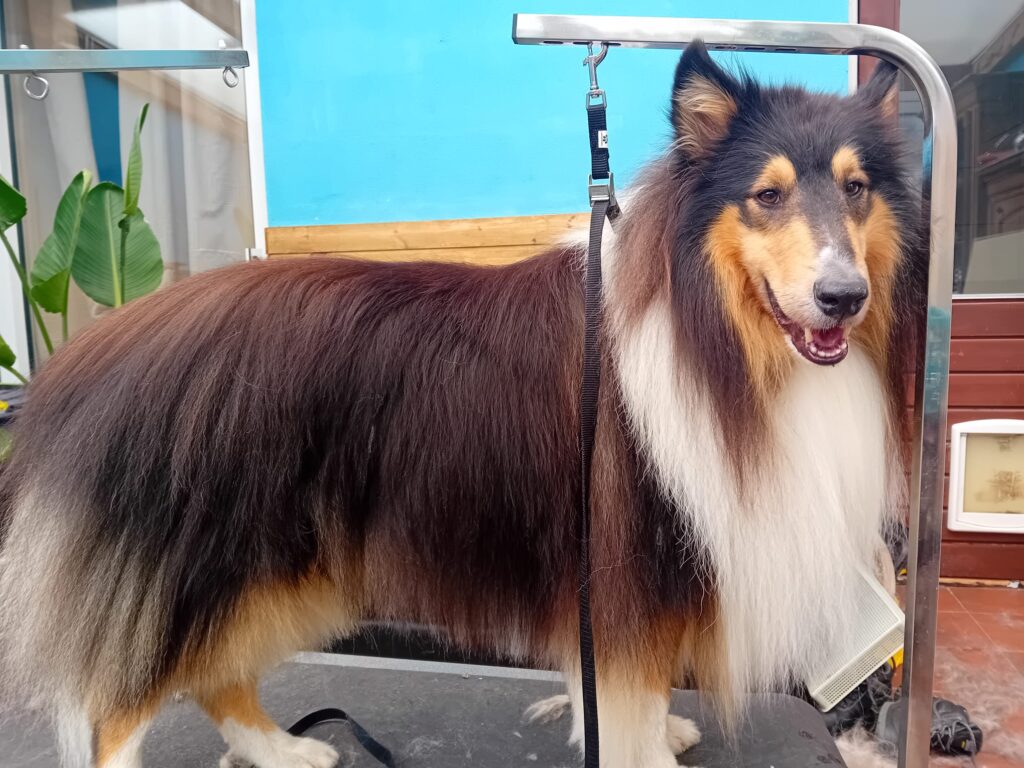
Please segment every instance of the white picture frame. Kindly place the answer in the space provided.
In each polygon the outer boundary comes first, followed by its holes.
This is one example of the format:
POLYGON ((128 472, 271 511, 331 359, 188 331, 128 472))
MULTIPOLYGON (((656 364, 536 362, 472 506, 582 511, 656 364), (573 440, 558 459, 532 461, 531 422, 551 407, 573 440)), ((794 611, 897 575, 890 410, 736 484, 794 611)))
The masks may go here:
POLYGON ((953 426, 951 432, 949 495, 947 525, 948 530, 1024 535, 1024 420, 992 419, 960 423, 953 426))

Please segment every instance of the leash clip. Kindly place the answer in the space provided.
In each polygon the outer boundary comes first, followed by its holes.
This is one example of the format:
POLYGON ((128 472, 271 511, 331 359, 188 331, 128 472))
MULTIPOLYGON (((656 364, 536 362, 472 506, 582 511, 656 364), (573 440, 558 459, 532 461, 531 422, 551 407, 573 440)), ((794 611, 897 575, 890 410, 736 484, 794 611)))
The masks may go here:
POLYGON ((596 105, 603 107, 607 105, 605 90, 599 88, 597 76, 597 68, 607 55, 609 48, 606 43, 595 43, 601 48, 596 56, 593 51, 594 42, 587 43, 588 54, 583 61, 584 65, 588 67, 590 80, 590 87, 586 96, 586 107, 589 108, 595 104, 595 100, 599 100, 596 105))

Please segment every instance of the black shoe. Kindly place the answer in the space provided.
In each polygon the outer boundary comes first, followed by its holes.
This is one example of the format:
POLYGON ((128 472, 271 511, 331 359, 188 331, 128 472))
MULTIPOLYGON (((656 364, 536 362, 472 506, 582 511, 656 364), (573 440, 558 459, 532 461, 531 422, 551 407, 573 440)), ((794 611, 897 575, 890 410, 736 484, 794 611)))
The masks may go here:
POLYGON ((859 724, 869 730, 874 727, 880 708, 892 699, 892 682, 894 667, 887 661, 829 711, 822 714, 833 738, 859 724))
MULTIPOLYGON (((949 755, 975 755, 981 750, 983 737, 981 729, 970 721, 969 716, 965 708, 947 700, 934 698, 932 706, 931 750, 949 755)), ((898 741, 906 701, 901 699, 884 704, 879 711, 875 733, 879 740, 894 743, 898 741)))

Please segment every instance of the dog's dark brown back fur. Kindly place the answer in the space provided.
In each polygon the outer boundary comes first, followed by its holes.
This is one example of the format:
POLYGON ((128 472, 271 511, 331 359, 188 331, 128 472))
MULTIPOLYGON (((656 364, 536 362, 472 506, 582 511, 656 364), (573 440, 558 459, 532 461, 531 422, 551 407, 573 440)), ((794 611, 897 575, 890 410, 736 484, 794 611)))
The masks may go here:
MULTIPOLYGON (((114 585, 119 577, 144 580, 108 600, 156 593, 165 613, 159 652, 118 695, 131 695, 161 679, 221 629, 246 590, 304 580, 312 574, 352 582, 342 586, 363 617, 431 625, 464 647, 484 646, 544 662, 574 642, 578 465, 576 415, 582 324, 581 254, 565 249, 500 269, 423 264, 377 264, 335 259, 308 259, 237 266, 195 277, 113 313, 60 352, 32 384, 29 404, 19 424, 9 486, 44 494, 43 514, 76 518, 57 523, 80 533, 66 564, 70 606, 94 605, 87 592, 101 568, 114 585)), ((699 589, 679 543, 678 517, 664 504, 620 421, 613 375, 604 397, 595 524, 599 632, 636 647, 636 633, 671 604, 679 611, 699 589)), ((108 646, 113 637, 141 631, 142 606, 120 606, 117 620, 62 616, 87 636, 83 649, 108 646)))

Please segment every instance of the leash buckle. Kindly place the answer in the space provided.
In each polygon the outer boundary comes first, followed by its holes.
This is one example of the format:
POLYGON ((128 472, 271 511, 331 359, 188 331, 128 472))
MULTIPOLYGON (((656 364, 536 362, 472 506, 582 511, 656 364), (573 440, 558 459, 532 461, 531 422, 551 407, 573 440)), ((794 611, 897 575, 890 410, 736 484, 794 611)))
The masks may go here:
POLYGON ((596 202, 605 201, 611 203, 615 201, 614 186, 614 174, 610 173, 607 180, 599 180, 595 183, 593 176, 588 176, 588 195, 591 208, 596 202))
POLYGON ((618 216, 620 211, 618 203, 615 196, 614 183, 614 174, 610 172, 607 180, 599 180, 595 183, 592 175, 588 176, 588 195, 591 208, 597 203, 604 202, 608 204, 607 215, 610 221, 614 221, 618 216))

